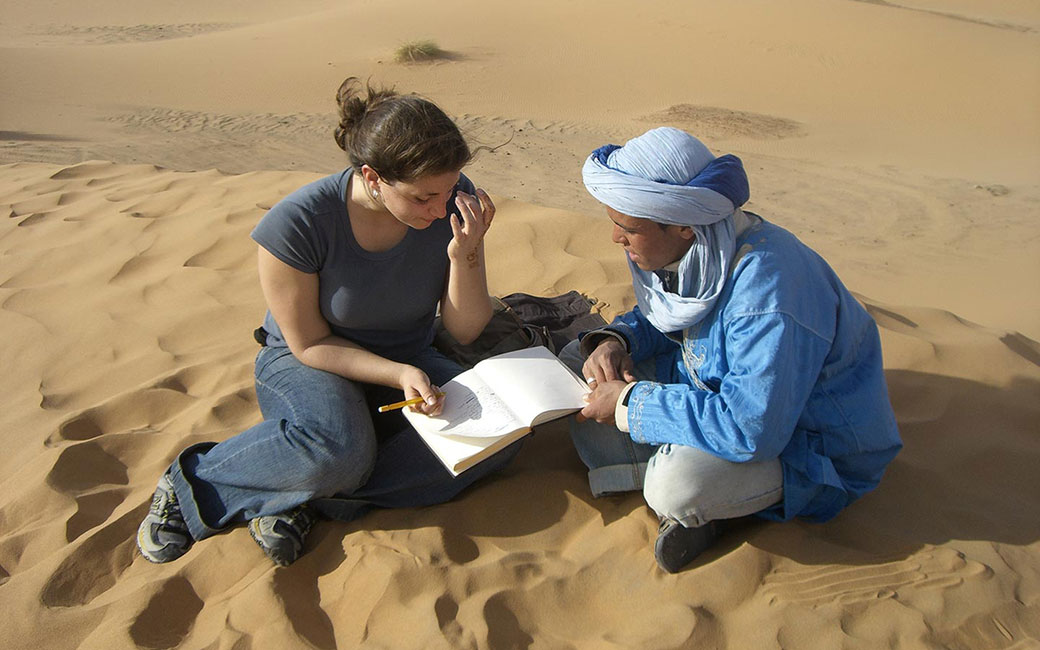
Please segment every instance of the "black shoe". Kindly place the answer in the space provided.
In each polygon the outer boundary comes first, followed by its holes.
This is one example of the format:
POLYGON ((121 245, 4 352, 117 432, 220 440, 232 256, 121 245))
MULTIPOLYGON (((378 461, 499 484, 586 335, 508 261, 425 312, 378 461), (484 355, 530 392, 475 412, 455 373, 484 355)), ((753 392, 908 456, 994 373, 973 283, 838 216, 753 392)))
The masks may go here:
POLYGON ((714 522, 710 522, 702 526, 694 528, 687 528, 674 519, 665 518, 661 521, 658 535, 655 545, 655 557, 660 567, 668 573, 676 573, 691 562, 699 555, 714 544, 718 537, 717 528, 714 522))
POLYGON ((159 481, 148 513, 138 528, 137 545, 143 557, 152 563, 165 563, 179 558, 189 550, 194 541, 183 518, 178 501, 168 474, 164 474, 159 481))
POLYGON ((288 566, 302 555, 305 540, 311 528, 317 519, 317 515, 306 505, 301 505, 289 511, 273 515, 259 517, 251 520, 248 526, 251 536, 271 560, 280 566, 288 566))

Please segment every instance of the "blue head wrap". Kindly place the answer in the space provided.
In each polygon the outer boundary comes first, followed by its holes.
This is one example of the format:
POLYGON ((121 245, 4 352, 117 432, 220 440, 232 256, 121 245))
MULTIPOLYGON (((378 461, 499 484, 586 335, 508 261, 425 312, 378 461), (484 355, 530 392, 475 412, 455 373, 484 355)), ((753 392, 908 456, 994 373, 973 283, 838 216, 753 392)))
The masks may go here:
POLYGON ((667 292, 657 274, 640 269, 629 260, 637 301, 645 316, 662 332, 680 331, 699 321, 712 309, 724 286, 735 247, 734 213, 749 197, 748 181, 740 159, 731 155, 715 158, 703 143, 682 130, 662 126, 629 141, 623 147, 607 145, 594 151, 585 162, 582 173, 586 189, 599 201, 623 214, 664 224, 691 227, 697 238, 680 263, 678 293, 667 292))

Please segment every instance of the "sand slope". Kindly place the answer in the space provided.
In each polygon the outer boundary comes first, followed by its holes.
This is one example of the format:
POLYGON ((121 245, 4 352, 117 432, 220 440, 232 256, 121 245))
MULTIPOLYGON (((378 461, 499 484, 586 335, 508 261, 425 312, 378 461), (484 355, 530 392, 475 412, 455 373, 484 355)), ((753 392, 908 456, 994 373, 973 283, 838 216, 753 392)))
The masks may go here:
POLYGON ((731 3, 656 0, 639 4, 537 1, 520 7, 453 0, 430 5, 407 0, 345 3, 311 0, 288 7, 272 2, 181 3, 168 7, 97 1, 87 8, 65 0, 38 6, 0 0, 0 83, 7 99, 0 106, 0 162, 40 161, 64 164, 92 159, 157 164, 176 169, 334 171, 344 162, 330 135, 333 90, 347 74, 427 95, 450 111, 481 151, 471 174, 501 197, 594 215, 600 210, 579 184, 582 157, 605 141, 621 142, 658 123, 679 126, 702 136, 714 149, 739 154, 753 173, 753 205, 819 247, 838 268, 860 290, 883 299, 951 310, 983 324, 1040 335, 1040 243, 1031 224, 1040 204, 1040 10, 1029 0, 921 0, 893 2, 830 0, 731 3), (393 49, 402 42, 433 37, 452 57, 426 66, 393 64, 393 49), (914 258, 886 273, 896 239, 916 244, 914 258), (1026 308, 1003 298, 1009 276, 1024 291, 1026 308))
MULTIPOLYGON (((1037 493, 1040 345, 1020 334, 978 326, 946 311, 882 304, 862 296, 882 328, 893 400, 907 445, 879 489, 828 525, 746 523, 729 532, 701 566, 674 577, 657 571, 650 550, 656 523, 637 496, 593 501, 561 425, 539 431, 510 470, 449 504, 428 509, 380 512, 352 524, 326 523, 315 530, 311 552, 289 569, 274 569, 242 529, 209 540, 176 563, 154 567, 135 555, 133 536, 160 471, 185 444, 230 436, 258 419, 252 390, 250 326, 263 316, 248 231, 271 202, 315 174, 176 172, 150 166, 89 162, 77 165, 19 164, 0 167, 1 248, 0 327, 4 332, 1 426, 9 450, 0 461, 0 595, 10 619, 0 630, 0 646, 11 648, 190 647, 553 647, 651 648, 698 647, 875 647, 1024 648, 1040 634, 1037 493)), ((592 219, 504 201, 491 246, 493 290, 573 288, 598 296, 620 295, 628 283, 620 260, 572 246, 592 219)))
POLYGON ((0 388, 1 393, 0 526, 0 648, 786 648, 1040 648, 1040 265, 1040 11, 1035 0, 798 0, 497 3, 333 0, 146 3, 0 0, 0 388), (426 95, 449 111, 481 152, 467 173, 494 195, 501 209, 488 239, 492 291, 554 294, 576 289, 597 298, 607 318, 633 305, 628 274, 599 207, 581 188, 580 165, 590 150, 663 123, 678 126, 743 159, 753 187, 749 208, 786 227, 825 256, 881 326, 890 391, 906 445, 878 489, 828 524, 741 522, 696 567, 673 577, 659 572, 650 553, 657 525, 638 495, 593 501, 562 422, 542 428, 507 471, 443 507, 375 513, 353 524, 325 523, 311 537, 309 553, 289 569, 274 569, 242 529, 208 540, 179 562, 154 567, 136 555, 133 538, 160 472, 184 445, 231 436, 259 419, 252 386, 253 329, 264 314, 248 232, 268 207, 297 186, 345 164, 330 135, 333 90, 349 74, 426 95), (435 39, 451 57, 428 65, 393 64, 394 47, 418 37, 435 39))

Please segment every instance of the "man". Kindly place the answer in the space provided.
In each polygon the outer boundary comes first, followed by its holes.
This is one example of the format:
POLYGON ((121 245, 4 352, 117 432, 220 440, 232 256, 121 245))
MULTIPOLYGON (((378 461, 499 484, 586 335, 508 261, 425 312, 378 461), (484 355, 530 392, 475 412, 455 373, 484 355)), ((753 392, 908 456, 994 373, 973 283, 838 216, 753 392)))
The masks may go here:
POLYGON ((640 489, 661 521, 655 548, 657 563, 674 574, 715 542, 718 521, 755 514, 774 521, 797 517, 825 521, 876 485, 901 445, 883 374, 880 342, 876 326, 822 258, 783 229, 739 208, 750 196, 742 161, 731 155, 716 158, 699 140, 677 129, 659 127, 619 147, 611 144, 594 151, 583 167, 583 182, 613 222, 613 241, 626 250, 638 305, 603 329, 587 333, 563 350, 560 356, 593 387, 588 404, 572 424, 572 437, 589 474, 593 495, 640 489))

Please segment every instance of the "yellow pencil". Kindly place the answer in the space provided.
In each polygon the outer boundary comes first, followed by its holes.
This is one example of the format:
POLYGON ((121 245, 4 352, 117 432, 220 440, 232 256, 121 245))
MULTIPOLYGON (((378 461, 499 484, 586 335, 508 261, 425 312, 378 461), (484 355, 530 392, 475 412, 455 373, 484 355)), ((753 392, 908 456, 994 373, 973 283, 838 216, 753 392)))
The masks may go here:
MULTIPOLYGON (((421 396, 378 407, 378 412, 381 413, 423 403, 426 400, 421 396)), ((435 394, 437 398, 443 397, 444 393, 439 392, 435 394)))

